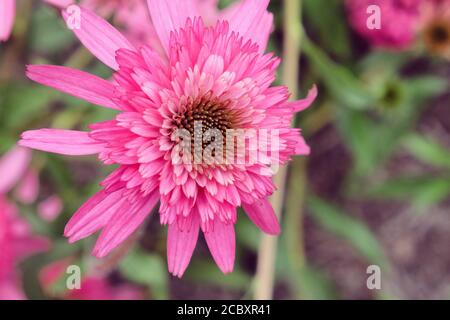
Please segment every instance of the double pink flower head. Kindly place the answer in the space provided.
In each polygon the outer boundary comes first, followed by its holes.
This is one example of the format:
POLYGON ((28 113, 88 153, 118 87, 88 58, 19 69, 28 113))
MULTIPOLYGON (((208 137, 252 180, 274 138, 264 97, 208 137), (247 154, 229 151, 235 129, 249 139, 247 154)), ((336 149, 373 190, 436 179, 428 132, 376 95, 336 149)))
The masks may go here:
MULTIPOLYGON (((203 19, 198 0, 147 0, 153 26, 161 44, 161 52, 148 45, 135 46, 110 24, 87 9, 81 8, 80 27, 73 30, 85 47, 100 60, 114 70, 113 83, 84 72, 57 66, 29 66, 27 74, 30 79, 98 105, 117 110, 117 116, 110 120, 91 125, 88 132, 48 129, 24 132, 20 142, 22 146, 65 155, 97 155, 104 164, 118 166, 101 184, 102 189, 81 207, 66 226, 65 233, 71 243, 102 230, 92 254, 103 258, 139 227, 159 201, 160 222, 168 226, 168 257, 169 271, 176 276, 182 276, 189 263, 201 230, 215 261, 224 273, 232 272, 235 255, 235 229, 238 207, 242 207, 253 222, 264 232, 274 235, 280 233, 280 226, 268 199, 275 189, 271 167, 285 164, 294 155, 308 155, 309 149, 298 130, 290 127, 294 114, 307 108, 318 94, 314 88, 305 100, 288 102, 289 92, 285 86, 272 86, 280 60, 264 53, 272 27, 273 16, 267 10, 269 0, 243 0, 233 7, 218 14, 214 21, 203 19), (222 161, 224 155, 218 157, 219 150, 212 151, 213 161, 187 161, 199 155, 203 156, 213 143, 227 152, 236 150, 226 138, 228 131, 276 132, 276 138, 264 140, 263 149, 244 143, 246 157, 244 162, 222 161), (191 135, 206 133, 206 129, 216 130, 215 140, 195 140, 191 135), (179 131, 189 134, 188 138, 178 135, 179 131), (268 156, 262 149, 271 151, 268 156)), ((70 18, 67 12, 62 12, 66 20, 70 18)))
POLYGON ((420 6, 423 0, 346 0, 347 8, 351 25, 355 30, 375 46, 396 49, 403 49, 409 47, 414 40, 418 31, 420 16, 420 6), (380 29, 370 29, 367 25, 369 15, 374 13, 367 10, 372 6, 377 6, 380 10, 380 18, 381 22, 380 29))

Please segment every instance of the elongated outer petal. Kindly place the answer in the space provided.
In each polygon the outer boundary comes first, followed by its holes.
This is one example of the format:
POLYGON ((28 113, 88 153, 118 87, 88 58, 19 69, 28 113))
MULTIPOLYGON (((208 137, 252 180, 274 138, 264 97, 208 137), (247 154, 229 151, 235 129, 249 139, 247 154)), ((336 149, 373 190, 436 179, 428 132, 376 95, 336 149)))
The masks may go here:
POLYGON ((176 276, 181 278, 190 262, 192 256, 197 243, 200 225, 198 217, 194 216, 190 229, 182 230, 180 229, 177 222, 170 224, 168 230, 168 234, 167 255, 169 272, 176 276))
POLYGON ((211 231, 204 233, 205 238, 210 251, 216 263, 222 272, 226 274, 233 271, 235 256, 235 234, 234 225, 231 223, 224 223, 217 218, 215 218, 213 228, 211 231))
POLYGON ((109 82, 91 74, 70 68, 60 66, 40 65, 29 65, 27 68, 27 75, 31 80, 50 87, 79 98, 91 103, 114 109, 119 109, 111 99, 115 90, 114 85, 109 82))
POLYGON ((310 155, 311 151, 310 147, 307 144, 303 137, 299 134, 297 137, 295 149, 295 155, 300 156, 305 156, 310 155))
POLYGON ((156 190, 145 199, 135 202, 130 206, 121 207, 114 215, 102 231, 96 244, 92 254, 99 258, 105 257, 107 255, 120 244, 138 228, 149 214, 160 198, 159 190, 156 190))
POLYGON ((103 149, 105 145, 89 137, 89 133, 85 132, 68 130, 52 129, 42 129, 38 130, 27 131, 22 134, 22 138, 19 142, 20 147, 21 146, 43 151, 65 155, 90 155, 100 153, 103 149))
POLYGON ((271 235, 278 235, 281 231, 279 223, 277 217, 273 208, 268 199, 256 200, 253 204, 243 204, 242 206, 244 210, 247 214, 253 223, 264 232, 271 235))
POLYGON ((102 190, 91 198, 81 207, 80 207, 67 224, 65 228, 64 235, 69 238, 69 242, 73 243, 79 240, 87 237, 105 226, 111 218, 116 212, 118 208, 122 205, 124 201, 120 201, 122 198, 122 192, 119 191, 110 193, 102 190))
POLYGON ((31 151, 25 148, 18 147, 14 147, 6 154, 0 159, 0 194, 4 194, 11 190, 14 186, 25 173, 31 160, 31 151))
POLYGON ((231 10, 226 10, 222 18, 229 22, 231 31, 232 30, 239 33, 246 41, 249 40, 259 45, 260 52, 264 52, 266 48, 270 34, 273 27, 273 15, 267 11, 270 0, 242 0, 238 5, 234 5, 231 10))
POLYGON ((298 112, 302 111, 306 109, 314 102, 318 95, 318 91, 317 86, 314 85, 309 91, 307 97, 304 99, 296 101, 290 102, 289 104, 294 110, 294 112, 298 112))
MULTIPOLYGON (((120 49, 127 49, 132 51, 136 51, 132 44, 115 28, 105 20, 91 12, 90 10, 80 7, 80 20, 79 29, 75 26, 73 30, 74 33, 88 50, 101 61, 111 68, 117 70, 119 66, 116 60, 116 52, 120 49)), ((63 10, 62 13, 66 22, 71 23, 72 15, 75 14, 63 10)))
POLYGON ((169 45, 171 32, 175 31, 185 26, 188 18, 192 18, 200 16, 196 2, 192 0, 147 0, 148 5, 153 24, 160 40, 167 54, 169 51, 169 45))
POLYGON ((15 15, 15 1, 17 0, 1 0, 0 3, 0 42, 8 40, 10 36, 12 29, 14 21, 15 15))

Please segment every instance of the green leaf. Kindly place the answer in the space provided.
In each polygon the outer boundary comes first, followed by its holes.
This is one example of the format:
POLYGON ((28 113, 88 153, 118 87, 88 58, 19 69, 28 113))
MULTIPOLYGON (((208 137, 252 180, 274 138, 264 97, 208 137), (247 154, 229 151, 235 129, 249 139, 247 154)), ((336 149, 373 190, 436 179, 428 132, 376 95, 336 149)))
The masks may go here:
POLYGON ((337 293, 329 278, 320 270, 310 265, 307 265, 301 269, 299 275, 293 279, 297 279, 298 285, 301 289, 300 298, 304 299, 315 300, 328 300, 337 298, 337 293))
POLYGON ((320 37, 320 46, 323 48, 339 57, 346 59, 350 57, 351 53, 351 48, 349 36, 349 31, 346 23, 345 14, 341 0, 306 0, 303 5, 305 13, 304 14, 305 20, 312 25, 312 30, 320 37), (323 9, 327 7, 327 11, 323 9), (334 30, 331 33, 330 30, 334 30))
POLYGON ((244 247, 254 251, 255 253, 258 249, 262 233, 250 220, 246 214, 241 208, 238 213, 239 218, 236 224, 236 233, 237 241, 244 247))
POLYGON ((75 39, 70 30, 66 26, 62 18, 58 16, 57 11, 47 6, 38 6, 36 11, 33 15, 31 33, 31 52, 38 52, 54 54, 58 53, 75 41, 75 39))
POLYGON ((358 79, 347 67, 338 64, 333 61, 318 47, 313 44, 307 37, 303 37, 303 46, 304 52, 312 64, 323 80, 328 89, 333 96, 342 106, 359 110, 366 109, 372 105, 375 100, 358 79))
POLYGON ((377 186, 373 188, 368 192, 369 196, 380 199, 393 200, 406 200, 419 193, 422 186, 430 181, 430 177, 415 177, 413 178, 409 177, 403 178, 394 178, 387 181, 382 184, 377 186))
POLYGON ((358 70, 361 70, 365 72, 369 71, 376 74, 388 77, 394 75, 394 76, 398 74, 400 69, 407 63, 412 60, 409 52, 397 52, 377 50, 371 52, 358 63, 358 70))
POLYGON ((386 146, 379 143, 381 129, 374 124, 365 114, 351 110, 341 110, 337 115, 337 125, 341 133, 346 144, 352 152, 354 159, 354 170, 357 175, 362 175, 372 172, 381 157, 380 153, 387 149, 380 150, 381 147, 385 148, 386 146))
POLYGON ((144 252, 137 249, 130 252, 122 261, 120 265, 120 270, 124 276, 133 281, 145 285, 151 289, 154 296, 158 299, 166 299, 168 296, 168 278, 165 264, 160 256, 144 252))
MULTIPOLYGON (((317 299, 321 300, 332 299, 337 299, 337 293, 332 282, 322 270, 306 262, 299 264, 294 264, 291 262, 293 253, 292 252, 291 247, 285 246, 282 241, 278 247, 276 265, 276 271, 277 281, 284 281, 292 289, 293 298, 298 299, 317 299)), ((283 232, 282 237, 283 238, 287 237, 283 232)))
POLYGON ((412 100, 417 104, 423 103, 424 100, 434 96, 436 96, 448 91, 449 87, 449 83, 448 79, 444 79, 440 77, 434 76, 426 75, 409 79, 406 81, 408 90, 412 96, 412 100))
POLYGON ((434 166, 446 168, 450 168, 450 151, 446 149, 430 138, 421 136, 419 135, 413 134, 404 139, 406 140, 404 142, 406 148, 416 157, 423 162, 434 166))
POLYGON ((308 202, 309 212, 318 224, 319 224, 328 231, 345 240, 351 245, 363 256, 371 263, 376 264, 384 268, 388 268, 388 261, 382 248, 377 239, 366 225, 335 207, 316 197, 311 197, 308 202))
POLYGON ((192 261, 184 277, 189 280, 194 282, 201 283, 207 283, 212 285, 216 285, 221 287, 225 287, 234 290, 249 290, 251 282, 251 278, 247 274, 242 271, 236 265, 233 272, 229 274, 225 275, 220 271, 216 264, 210 261, 207 262, 196 259, 195 261, 192 261))
POLYGON ((369 196, 378 199, 392 200, 411 201, 416 209, 420 212, 426 208, 441 201, 450 196, 450 177, 443 177, 435 178, 426 176, 424 177, 406 177, 391 179, 369 191, 369 196))
POLYGON ((417 195, 413 200, 413 204, 420 213, 424 212, 425 209, 435 204, 439 203, 450 196, 450 178, 445 179, 437 179, 432 181, 428 184, 423 185, 421 192, 417 194, 417 195))
POLYGON ((23 126, 41 116, 45 115, 45 108, 50 104, 53 99, 59 95, 57 91, 43 86, 30 84, 11 83, 3 88, 4 94, 0 101, 0 128, 2 127, 8 131, 16 131, 22 129, 23 126))

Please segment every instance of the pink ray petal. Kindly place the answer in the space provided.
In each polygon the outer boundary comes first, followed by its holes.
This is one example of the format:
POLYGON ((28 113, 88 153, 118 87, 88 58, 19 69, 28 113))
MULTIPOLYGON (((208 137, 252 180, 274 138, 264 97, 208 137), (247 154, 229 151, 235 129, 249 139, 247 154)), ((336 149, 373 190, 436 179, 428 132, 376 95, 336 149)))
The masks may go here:
POLYGON ((178 277, 181 278, 190 262, 192 256, 197 243, 200 223, 197 215, 192 217, 191 226, 189 229, 181 230, 177 222, 171 224, 168 229, 167 252, 169 272, 178 277))
MULTIPOLYGON (((74 28, 73 31, 86 48, 101 61, 114 70, 118 70, 118 65, 116 61, 116 52, 120 49, 128 49, 132 51, 136 51, 133 45, 115 28, 105 20, 87 9, 83 8, 80 8, 80 28, 74 28)), ((68 21, 70 14, 63 9, 62 13, 65 20, 68 21)))
POLYGON ((219 267, 223 273, 227 274, 233 271, 235 257, 235 233, 234 226, 231 222, 227 224, 220 221, 217 216, 214 220, 213 229, 208 232, 204 233, 205 238, 210 251, 216 263, 219 267))
POLYGON ((121 201, 123 192, 119 191, 112 193, 108 193, 104 190, 99 192, 86 202, 73 216, 67 224, 65 228, 64 235, 69 238, 69 242, 73 243, 74 242, 87 237, 105 226, 120 207, 124 201, 121 201))
POLYGON ((99 258, 105 257, 107 255, 120 244, 140 226, 144 220, 150 213, 159 200, 159 191, 155 191, 145 199, 134 203, 130 206, 126 206, 115 213, 111 220, 102 231, 93 250, 93 255, 99 258))
POLYGON ((15 0, 1 0, 0 3, 0 42, 8 40, 12 31, 15 15, 15 0))
POLYGON ((278 219, 273 208, 267 198, 262 200, 257 200, 251 204, 243 204, 242 207, 254 224, 264 232, 271 235, 278 235, 281 231, 278 219))
POLYGON ((173 0, 169 1, 165 0, 147 0, 148 5, 153 23, 156 31, 166 52, 169 53, 169 48, 170 34, 185 26, 188 18, 200 17, 195 1, 191 0, 173 0))
POLYGON ((15 147, 0 159, 0 194, 3 194, 9 192, 23 175, 26 171, 31 160, 31 151, 24 148, 19 147, 15 147))
POLYGON ((40 65, 29 65, 27 68, 27 75, 31 80, 79 98, 91 103, 114 109, 118 109, 118 107, 111 99, 114 95, 114 85, 109 82, 91 74, 70 68, 60 66, 40 65))
POLYGON ((315 100, 317 98, 318 92, 317 86, 314 85, 309 91, 307 97, 304 99, 296 101, 290 102, 289 105, 293 108, 295 112, 299 112, 304 110, 308 108, 315 100))
POLYGON ((223 18, 229 22, 231 30, 237 32, 246 40, 252 39, 251 40, 259 45, 260 53, 265 51, 270 33, 273 27, 273 15, 267 11, 270 0, 242 0, 239 4, 232 7, 233 8, 224 12, 223 18))
POLYGON ((65 155, 91 155, 99 153, 103 151, 105 145, 89 137, 89 133, 80 131, 53 129, 41 129, 37 130, 27 131, 23 133, 19 142, 20 146, 26 147, 42 151, 50 152, 65 155))
POLYGON ((310 154, 311 153, 311 149, 310 148, 307 144, 303 137, 299 134, 300 135, 296 136, 295 154, 295 155, 300 156, 306 156, 310 154))

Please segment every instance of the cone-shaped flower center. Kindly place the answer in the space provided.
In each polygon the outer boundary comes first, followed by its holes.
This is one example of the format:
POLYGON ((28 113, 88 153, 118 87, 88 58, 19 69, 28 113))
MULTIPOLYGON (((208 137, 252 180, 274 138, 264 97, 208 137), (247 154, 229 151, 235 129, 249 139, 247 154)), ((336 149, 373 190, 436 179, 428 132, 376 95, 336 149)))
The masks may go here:
MULTIPOLYGON (((178 129, 184 129, 188 131, 191 139, 192 155, 196 152, 202 151, 214 142, 218 134, 222 136, 222 146, 226 151, 226 140, 227 130, 236 129, 238 116, 236 111, 229 108, 230 101, 220 101, 212 97, 211 94, 207 94, 197 99, 189 99, 180 109, 182 111, 173 116, 173 121, 174 127, 178 129)), ((214 157, 215 152, 212 153, 214 157)))
POLYGON ((449 40, 450 36, 449 31, 447 26, 440 24, 436 24, 430 31, 432 39, 433 39, 435 43, 445 43, 449 40))
POLYGON ((450 49, 450 23, 441 19, 437 19, 431 23, 425 30, 425 42, 427 46, 430 51, 436 54, 440 54, 447 55, 450 49))
POLYGON ((196 121, 197 122, 201 123, 201 127, 204 133, 209 130, 214 129, 219 129, 225 138, 226 130, 234 128, 235 117, 234 117, 233 113, 228 110, 228 103, 223 103, 214 99, 211 99, 208 95, 194 100, 188 101, 184 107, 185 111, 173 117, 175 124, 179 129, 187 129, 193 136, 196 121))

